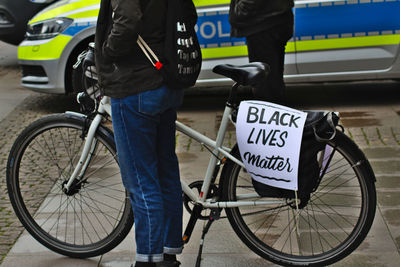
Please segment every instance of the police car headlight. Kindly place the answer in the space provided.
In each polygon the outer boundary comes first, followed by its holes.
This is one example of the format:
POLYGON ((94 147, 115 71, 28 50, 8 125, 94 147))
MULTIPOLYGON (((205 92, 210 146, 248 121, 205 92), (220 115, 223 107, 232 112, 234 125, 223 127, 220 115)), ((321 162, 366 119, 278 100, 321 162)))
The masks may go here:
POLYGON ((26 36, 28 40, 37 40, 53 38, 62 32, 72 24, 73 20, 74 19, 66 18, 55 18, 51 19, 34 23, 28 25, 27 30, 26 36))

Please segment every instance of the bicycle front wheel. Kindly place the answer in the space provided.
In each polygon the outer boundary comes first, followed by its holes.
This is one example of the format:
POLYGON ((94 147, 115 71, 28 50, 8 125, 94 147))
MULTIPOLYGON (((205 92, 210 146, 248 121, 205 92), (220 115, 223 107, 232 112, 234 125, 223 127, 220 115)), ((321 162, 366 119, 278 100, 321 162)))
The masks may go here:
MULTIPOLYGON (((282 203, 266 206, 255 206, 226 209, 227 216, 232 227, 239 237, 249 248, 262 257, 275 263, 287 266, 324 266, 339 261, 356 249, 366 236, 374 220, 376 202, 375 177, 367 159, 354 143, 342 133, 338 132, 334 140, 327 144, 324 155, 324 164, 322 169, 326 169, 318 189, 311 196, 309 201, 305 207, 297 209, 294 200, 283 199, 282 203)), ((235 201, 240 194, 255 193, 252 184, 250 175, 238 165, 230 161, 224 166, 223 178, 223 197, 229 201, 235 201)), ((240 158, 237 148, 235 157, 240 158)), ((259 196, 250 200, 258 200, 259 196)), ((268 198, 276 201, 276 198, 268 198)))
POLYGON ((66 256, 82 258, 91 257, 103 254, 111 250, 123 240, 129 232, 133 223, 133 216, 128 198, 121 179, 112 132, 104 127, 100 126, 95 135, 91 150, 85 165, 85 172, 78 182, 73 183, 71 191, 65 193, 63 189, 79 160, 84 144, 84 133, 85 119, 65 114, 57 114, 42 118, 28 126, 17 139, 11 150, 7 165, 7 185, 9 196, 15 212, 21 222, 33 237, 49 249, 66 256))

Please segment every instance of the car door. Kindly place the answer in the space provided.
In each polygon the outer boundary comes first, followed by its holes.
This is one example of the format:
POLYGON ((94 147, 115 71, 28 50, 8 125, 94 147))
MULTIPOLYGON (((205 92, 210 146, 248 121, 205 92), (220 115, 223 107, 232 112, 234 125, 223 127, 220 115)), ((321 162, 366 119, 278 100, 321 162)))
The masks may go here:
POLYGON ((391 67, 398 52, 400 27, 400 2, 385 0, 374 1, 368 0, 326 1, 322 0, 301 0, 296 1, 295 16, 296 60, 297 66, 300 76, 309 81, 318 80, 334 80, 351 79, 360 74, 377 72, 391 67))

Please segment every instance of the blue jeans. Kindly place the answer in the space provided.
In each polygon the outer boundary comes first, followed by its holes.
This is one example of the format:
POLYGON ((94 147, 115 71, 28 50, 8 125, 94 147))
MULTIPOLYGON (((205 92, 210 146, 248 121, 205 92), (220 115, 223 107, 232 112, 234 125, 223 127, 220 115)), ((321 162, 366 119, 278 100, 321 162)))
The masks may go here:
POLYGON ((123 98, 111 98, 112 112, 112 121, 123 183, 129 194, 134 214, 135 228, 135 236, 137 248, 136 260, 143 262, 158 262, 163 260, 163 253, 178 254, 182 252, 182 194, 177 157, 175 153, 175 134, 176 108, 180 105, 183 95, 182 90, 173 90, 164 86, 155 90, 145 92, 123 98))

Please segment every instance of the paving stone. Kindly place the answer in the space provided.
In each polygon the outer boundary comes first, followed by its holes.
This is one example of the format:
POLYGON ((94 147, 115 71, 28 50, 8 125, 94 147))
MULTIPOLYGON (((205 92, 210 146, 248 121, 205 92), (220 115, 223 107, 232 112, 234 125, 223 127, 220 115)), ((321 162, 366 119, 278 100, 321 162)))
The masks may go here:
POLYGON ((369 266, 378 267, 393 266, 397 266, 400 259, 400 258, 397 253, 394 252, 390 253, 382 253, 378 255, 370 255, 354 253, 347 257, 341 261, 330 266, 341 267, 349 267, 347 266, 356 267, 364 267, 369 266))
POLYGON ((378 204, 384 207, 400 207, 400 192, 388 192, 384 191, 386 192, 379 192, 378 197, 378 204))
POLYGON ((378 189, 389 189, 387 190, 394 189, 400 189, 400 175, 394 175, 390 176, 386 175, 382 175, 376 174, 376 186, 378 189))
POLYGON ((375 159, 390 158, 398 158, 400 161, 400 145, 399 147, 395 146, 391 146, 387 147, 377 147, 371 148, 373 147, 364 148, 363 151, 369 160, 375 159))
POLYGON ((384 210, 383 215, 383 216, 388 224, 393 226, 400 227, 400 208, 398 209, 390 209, 384 210))
MULTIPOLYGON (((375 227, 375 221, 371 234, 357 251, 335 266, 395 266, 399 259, 400 236, 397 229, 400 223, 397 219, 399 215, 400 197, 399 187, 400 179, 398 175, 399 169, 400 141, 400 127, 396 124, 387 125, 376 115, 368 111, 364 119, 360 120, 363 114, 348 114, 343 123, 349 136, 361 147, 370 160, 377 175, 378 203, 382 211, 382 215, 389 225, 389 231, 382 221, 375 227), (392 246, 387 253, 378 253, 379 248, 392 246), (393 242, 388 245, 391 234, 398 250, 393 249, 393 242), (381 236, 384 231, 386 240, 375 241, 381 236), (375 232, 376 227, 380 230, 375 232)), ((23 230, 13 212, 8 199, 5 180, 5 166, 8 153, 15 139, 22 129, 31 122, 46 114, 68 110, 77 110, 74 98, 70 97, 35 94, 29 97, 1 122, 0 145, 0 263, 15 241, 23 230)), ((264 261, 246 248, 245 254, 241 254, 244 245, 234 235, 226 221, 222 225, 215 224, 206 239, 206 244, 204 258, 204 266, 231 266, 240 262, 241 266, 277 266, 264 261), (220 237, 219 232, 228 231, 229 235, 220 237), (231 239, 226 237, 233 235, 231 239)), ((202 145, 182 134, 177 135, 177 152, 179 160, 184 166, 181 172, 182 176, 189 181, 200 180, 204 175, 205 169, 208 159, 205 155, 209 153, 202 145)), ((179 113, 178 119, 187 125, 199 130, 203 134, 214 139, 220 122, 221 110, 214 110, 203 112, 187 110, 179 113)), ((54 254, 50 257, 41 255, 42 251, 38 253, 33 253, 29 259, 23 259, 13 255, 7 258, 4 266, 40 266, 44 259, 48 266, 97 266, 97 261, 73 260, 54 254)), ((183 266, 193 266, 196 258, 197 243, 188 246, 189 256, 185 257, 183 266)), ((235 144, 235 130, 230 126, 224 145, 230 147, 235 144)), ((112 256, 104 262, 104 266, 117 266, 112 256)), ((124 257, 127 264, 133 257, 124 257)), ((51 254, 46 248, 46 253, 51 254)), ((377 214, 381 215, 378 209, 377 214)))
POLYGON ((377 161, 378 160, 371 159, 370 162, 375 173, 378 174, 399 174, 400 172, 400 167, 399 160, 397 159, 385 159, 377 161))
POLYGON ((395 237, 395 241, 399 251, 400 249, 400 236, 396 236, 398 237, 395 237))
POLYGON ((399 148, 400 144, 399 139, 400 141, 400 128, 391 126, 381 126, 379 127, 366 127, 356 128, 350 127, 346 129, 345 133, 351 137, 358 145, 364 148, 365 147, 373 148, 378 147, 390 147, 399 148))
POLYGON ((24 229, 18 220, 14 213, 10 202, 8 196, 5 179, 6 168, 5 167, 9 152, 16 138, 19 134, 28 124, 41 117, 47 114, 63 112, 67 110, 72 110, 79 111, 76 103, 72 96, 58 96, 43 94, 32 94, 23 101, 20 105, 15 108, 13 112, 0 121, 0 128, 2 129, 0 133, 0 159, 1 163, 0 174, 0 218, 3 218, 0 222, 0 244, 6 245, 6 249, 0 249, 0 263, 6 254, 15 242, 20 234, 24 229))
POLYGON ((63 257, 54 253, 53 255, 31 255, 28 257, 23 257, 13 256, 7 257, 3 264, 0 266, 5 267, 27 266, 32 267, 48 267, 52 266, 63 267, 72 267, 70 266, 79 267, 98 267, 98 258, 82 259, 74 259, 66 257, 63 257))

